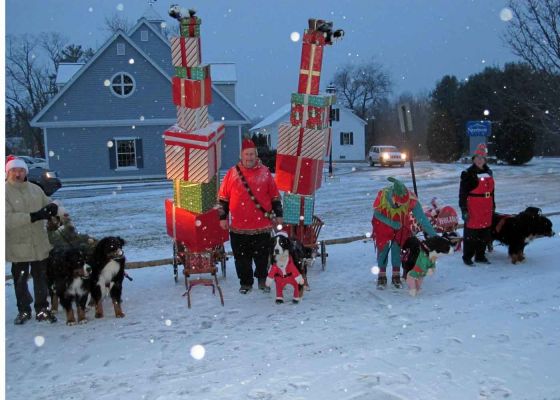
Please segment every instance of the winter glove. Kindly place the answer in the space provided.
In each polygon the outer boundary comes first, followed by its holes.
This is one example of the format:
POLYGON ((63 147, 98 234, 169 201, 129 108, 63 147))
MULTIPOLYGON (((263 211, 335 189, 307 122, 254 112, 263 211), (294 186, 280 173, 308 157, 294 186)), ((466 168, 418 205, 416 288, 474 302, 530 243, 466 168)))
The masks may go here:
POLYGON ((30 212, 31 221, 32 223, 41 220, 45 219, 49 219, 49 218, 57 215, 58 210, 58 206, 54 203, 50 203, 41 209, 35 212, 31 213, 30 212))

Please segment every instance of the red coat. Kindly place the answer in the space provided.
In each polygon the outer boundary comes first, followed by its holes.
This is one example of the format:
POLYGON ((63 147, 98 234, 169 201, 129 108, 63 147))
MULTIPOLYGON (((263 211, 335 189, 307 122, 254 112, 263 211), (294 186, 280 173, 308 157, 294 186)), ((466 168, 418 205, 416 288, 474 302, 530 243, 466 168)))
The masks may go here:
MULTIPOLYGON (((264 216, 264 212, 256 208, 254 201, 250 197, 246 189, 243 184, 235 167, 231 167, 227 172, 221 184, 218 195, 219 199, 229 202, 229 209, 231 216, 231 222, 230 226, 232 231, 241 233, 249 231, 265 231, 273 227, 270 219, 264 216)), ((280 195, 273 177, 268 168, 260 163, 260 160, 254 168, 248 169, 238 164, 248 184, 257 200, 266 211, 272 211, 272 199, 280 199, 280 195)))
POLYGON ((304 284, 304 280, 294 263, 290 256, 285 272, 275 264, 272 265, 267 277, 266 284, 269 287, 274 280, 276 287, 276 299, 283 299, 283 290, 286 285, 292 285, 294 289, 294 293, 293 295, 294 299, 298 300, 300 299, 299 286, 304 284))

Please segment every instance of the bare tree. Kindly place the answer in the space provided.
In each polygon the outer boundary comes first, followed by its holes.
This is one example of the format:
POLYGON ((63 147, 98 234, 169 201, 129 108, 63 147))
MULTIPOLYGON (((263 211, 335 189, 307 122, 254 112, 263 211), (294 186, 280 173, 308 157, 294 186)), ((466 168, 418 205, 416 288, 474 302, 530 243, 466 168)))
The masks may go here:
POLYGON ((348 107, 354 110, 358 116, 365 119, 369 117, 373 116, 373 111, 377 105, 391 93, 392 82, 388 74, 378 62, 372 61, 357 65, 353 64, 347 64, 341 67, 334 75, 333 83, 336 88, 339 99, 348 107))
POLYGON ((536 70, 544 71, 551 74, 560 72, 560 0, 509 0, 509 7, 512 11, 513 17, 509 24, 505 39, 515 54, 519 56, 536 70))
POLYGON ((42 47, 47 53, 54 66, 54 71, 58 70, 58 66, 61 61, 62 57, 62 52, 64 48, 68 42, 68 40, 65 36, 58 32, 49 32, 45 33, 41 33, 40 38, 40 42, 42 47))
POLYGON ((115 13, 110 16, 105 16, 104 21, 104 25, 105 23, 104 29, 112 35, 116 33, 116 32, 120 30, 124 32, 128 32, 133 26, 133 23, 125 17, 121 16, 115 13))

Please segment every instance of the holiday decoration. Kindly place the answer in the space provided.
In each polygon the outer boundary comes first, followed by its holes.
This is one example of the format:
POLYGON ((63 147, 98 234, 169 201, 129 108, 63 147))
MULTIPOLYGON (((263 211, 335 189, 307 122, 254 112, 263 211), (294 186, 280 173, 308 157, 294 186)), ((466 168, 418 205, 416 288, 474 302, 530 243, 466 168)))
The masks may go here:
POLYGON ((182 129, 188 131, 192 131, 201 128, 205 127, 208 123, 208 107, 204 106, 197 108, 189 108, 177 106, 177 125, 182 129))
POLYGON ((165 202, 167 232, 174 240, 182 242, 191 252, 201 252, 222 244, 228 240, 229 236, 227 230, 221 228, 219 221, 219 214, 217 209, 212 209, 204 213, 199 214, 188 211, 178 207, 168 198, 165 202))
POLYGON ((217 199, 218 179, 216 175, 207 183, 199 183, 191 182, 180 179, 174 179, 173 184, 174 194, 173 198, 175 206, 197 213, 203 213, 215 206, 217 199))
POLYGON ((189 67, 198 66, 201 62, 201 45, 200 38, 170 37, 172 57, 172 65, 175 66, 189 67))
POLYGON ((177 105, 190 108, 197 108, 212 103, 212 98, 211 80, 209 76, 203 80, 198 80, 184 79, 173 76, 172 81, 173 102, 177 105))
POLYGON ((294 103, 304 105, 308 105, 316 107, 326 107, 330 106, 334 104, 336 100, 336 95, 312 95, 300 93, 292 93, 291 98, 291 103, 294 103))
POLYGON ((202 65, 198 66, 187 67, 179 66, 175 66, 175 75, 180 78, 186 79, 197 80, 203 80, 211 77, 210 72, 210 65, 202 65))
POLYGON ((278 128, 279 135, 277 149, 277 153, 280 154, 300 156, 308 158, 322 160, 325 156, 329 147, 330 139, 330 128, 320 129, 311 129, 290 125, 292 124, 281 123, 278 128))
POLYGON ((302 223, 309 226, 312 222, 314 207, 314 197, 290 193, 285 193, 283 199, 283 214, 284 222, 288 224, 292 224, 296 225, 302 223))
POLYGON ((168 179, 184 179, 192 182, 207 183, 215 176, 221 165, 221 143, 224 133, 224 124, 215 122, 204 127, 191 132, 186 131, 175 125, 164 132, 164 137, 166 164, 166 174, 168 179))
POLYGON ((321 45, 312 44, 303 42, 302 49, 299 84, 298 87, 298 92, 308 94, 317 95, 319 91, 319 87, 322 61, 323 49, 321 45))
POLYGON ((311 195, 321 186, 322 172, 324 161, 301 157, 302 156, 293 156, 281 154, 277 154, 275 179, 279 190, 306 195, 311 195))
POLYGON ((329 127, 329 107, 317 107, 306 105, 292 103, 290 117, 290 121, 293 126, 302 126, 313 129, 321 129, 329 127))

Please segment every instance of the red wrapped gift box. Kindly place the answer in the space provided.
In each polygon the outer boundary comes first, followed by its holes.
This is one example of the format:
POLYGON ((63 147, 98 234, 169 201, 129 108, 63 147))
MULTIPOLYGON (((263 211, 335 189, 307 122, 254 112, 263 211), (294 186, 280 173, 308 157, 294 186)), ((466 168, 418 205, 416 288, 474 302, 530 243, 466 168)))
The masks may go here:
POLYGON ((229 237, 228 231, 221 228, 219 221, 219 214, 217 209, 212 209, 204 213, 200 214, 193 213, 175 206, 172 200, 166 198, 165 203, 167 234, 177 241, 184 243, 188 250, 192 252, 199 252, 207 250, 220 245, 227 241, 229 237))
POLYGON ((198 66, 201 62, 201 46, 200 37, 171 37, 170 41, 171 45, 172 65, 186 67, 198 66))
POLYGON ((319 45, 303 43, 302 48, 300 72, 298 91, 300 93, 316 95, 319 93, 320 76, 322 64, 323 47, 319 45))
POLYGON ((329 107, 317 107, 303 104, 291 103, 290 121, 293 126, 300 126, 311 129, 323 129, 329 127, 329 107))
POLYGON ((289 125, 291 124, 283 123, 278 126, 278 136, 277 153, 282 154, 300 156, 313 159, 323 159, 330 145, 330 135, 329 128, 321 129, 308 129, 303 127, 289 125))
POLYGON ((203 80, 192 80, 173 77, 172 82, 173 101, 175 105, 191 108, 196 108, 208 105, 212 102, 212 97, 211 80, 209 77, 203 80))
POLYGON ((168 179, 182 179, 199 183, 208 183, 217 173, 221 165, 221 143, 225 130, 223 123, 215 122, 204 127, 191 132, 186 131, 175 125, 164 132, 164 136, 166 167, 166 175, 168 179))
POLYGON ((304 43, 314 44, 318 45, 323 46, 326 44, 326 33, 322 32, 312 29, 305 29, 302 41, 304 43))
POLYGON ((283 191, 305 195, 312 195, 321 185, 323 165, 324 161, 295 156, 281 154, 277 154, 276 161, 276 169, 275 178, 278 189, 283 191))

